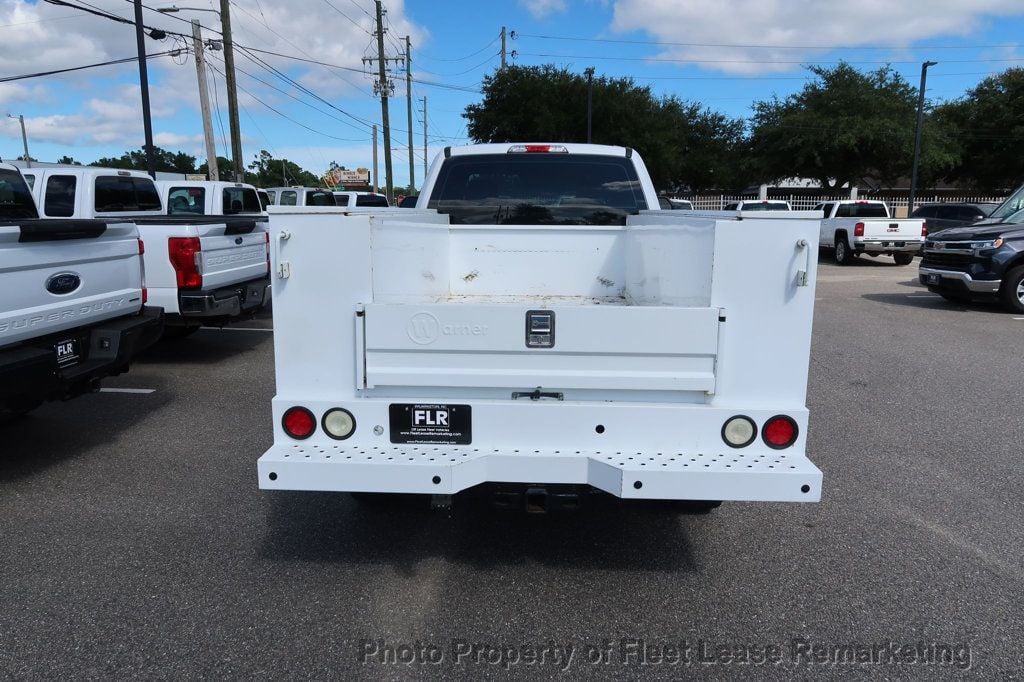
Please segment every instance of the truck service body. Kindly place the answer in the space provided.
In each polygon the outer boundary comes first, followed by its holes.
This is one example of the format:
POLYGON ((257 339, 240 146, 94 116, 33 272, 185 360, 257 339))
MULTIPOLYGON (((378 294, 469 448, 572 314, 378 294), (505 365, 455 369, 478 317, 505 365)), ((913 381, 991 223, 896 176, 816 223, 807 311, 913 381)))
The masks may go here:
MULTIPOLYGON (((34 193, 43 215, 62 218, 129 218, 137 226, 145 248, 144 258, 150 304, 163 308, 167 325, 195 329, 205 323, 221 324, 245 318, 259 310, 269 299, 269 261, 266 219, 259 208, 247 215, 243 212, 237 215, 195 214, 188 211, 168 216, 159 190, 153 180, 143 172, 86 167, 34 169, 34 193)), ((204 192, 204 211, 216 209, 215 198, 219 200, 229 193, 238 193, 244 209, 246 192, 251 192, 250 209, 259 204, 254 188, 233 183, 181 182, 174 186, 195 188, 204 192)))
POLYGON ((133 358, 158 338, 162 328, 162 310, 147 304, 142 259, 142 245, 136 225, 125 219, 40 219, 29 190, 17 168, 0 163, 0 317, 0 416, 26 412, 45 400, 64 399, 96 389, 103 378, 125 372, 133 358))
POLYGON ((805 399, 813 306, 818 222, 759 212, 714 218, 658 209, 657 195, 640 157, 626 148, 578 144, 493 144, 448 149, 433 162, 415 209, 347 214, 341 207, 297 210, 271 206, 277 390, 273 403, 275 442, 257 462, 259 486, 266 489, 417 493, 446 496, 483 483, 589 486, 619 497, 706 501, 733 500, 817 501, 821 493, 821 473, 805 456, 808 414, 805 399))

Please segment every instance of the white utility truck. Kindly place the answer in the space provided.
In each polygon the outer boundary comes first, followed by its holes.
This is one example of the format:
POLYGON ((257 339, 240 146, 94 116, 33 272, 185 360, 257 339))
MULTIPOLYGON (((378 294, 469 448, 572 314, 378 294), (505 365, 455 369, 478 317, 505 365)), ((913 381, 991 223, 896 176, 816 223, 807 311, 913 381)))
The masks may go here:
POLYGON ((147 305, 142 263, 142 245, 136 226, 127 219, 60 220, 40 219, 30 191, 17 167, 0 163, 0 369, 0 419, 24 413, 47 400, 66 399, 97 389, 103 378, 125 372, 134 357, 161 336, 162 310, 147 305))
POLYGON ((603 491, 619 497, 700 501, 710 507, 720 500, 818 501, 822 474, 805 456, 808 416, 805 400, 814 298, 818 222, 755 212, 714 219, 662 209, 641 158, 628 148, 580 144, 489 144, 445 149, 430 168, 416 209, 346 214, 344 209, 269 209, 274 273, 276 395, 273 401, 274 445, 258 460, 258 485, 265 489, 413 493, 444 497, 483 483, 518 484, 529 509, 545 509, 548 493, 562 486, 603 491))
POLYGON ((820 247, 833 249, 835 262, 841 265, 849 263, 855 255, 865 254, 875 257, 879 255, 892 255, 897 265, 909 265, 923 246, 927 232, 925 221, 919 218, 897 219, 892 218, 887 204, 882 201, 856 200, 842 200, 818 204, 813 210, 823 211, 825 219, 821 221, 820 247))
POLYGON ((34 193, 43 217, 66 218, 126 218, 137 224, 145 249, 144 260, 150 304, 163 308, 168 332, 179 337, 197 329, 204 324, 222 324, 248 318, 269 301, 269 271, 268 234, 264 228, 266 218, 262 214, 216 215, 167 215, 154 181, 143 172, 89 167, 33 169, 34 193))

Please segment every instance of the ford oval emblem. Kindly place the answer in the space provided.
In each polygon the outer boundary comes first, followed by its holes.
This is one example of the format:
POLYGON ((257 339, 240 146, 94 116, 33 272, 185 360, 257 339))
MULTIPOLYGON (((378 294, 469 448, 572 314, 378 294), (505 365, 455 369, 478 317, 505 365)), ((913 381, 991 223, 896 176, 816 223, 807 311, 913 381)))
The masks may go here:
POLYGON ((81 279, 78 274, 71 272, 62 272, 50 276, 46 281, 45 286, 46 290, 55 295, 67 295, 77 290, 81 285, 81 279))

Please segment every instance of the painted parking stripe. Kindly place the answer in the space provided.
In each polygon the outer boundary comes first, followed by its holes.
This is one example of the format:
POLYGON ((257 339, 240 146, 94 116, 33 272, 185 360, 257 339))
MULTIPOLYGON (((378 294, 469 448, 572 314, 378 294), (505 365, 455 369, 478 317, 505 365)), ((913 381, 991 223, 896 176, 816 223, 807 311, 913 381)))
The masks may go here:
POLYGON ((99 392, 104 393, 142 394, 149 394, 155 392, 156 389, 125 388, 109 387, 104 387, 99 389, 99 392))

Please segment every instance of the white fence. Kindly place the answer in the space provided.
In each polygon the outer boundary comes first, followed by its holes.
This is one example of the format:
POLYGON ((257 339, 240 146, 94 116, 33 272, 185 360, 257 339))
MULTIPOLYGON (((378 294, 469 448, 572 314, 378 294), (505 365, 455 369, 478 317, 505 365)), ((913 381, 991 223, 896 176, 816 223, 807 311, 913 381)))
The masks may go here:
MULTIPOLYGON (((879 196, 862 192, 852 198, 850 193, 812 195, 775 193, 769 192, 766 199, 788 201, 794 210, 810 210, 820 203, 854 198, 883 200, 888 204, 895 217, 907 216, 908 197, 879 196)), ((741 195, 712 194, 708 195, 684 196, 677 197, 691 201, 697 210, 720 210, 728 203, 739 201, 757 201, 761 199, 755 194, 741 195)), ((930 203, 1000 203, 1006 198, 1002 196, 998 197, 972 195, 915 196, 915 204, 920 205, 930 203)))

